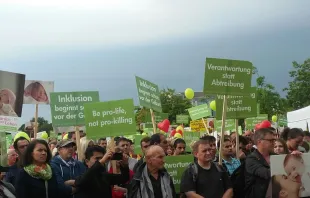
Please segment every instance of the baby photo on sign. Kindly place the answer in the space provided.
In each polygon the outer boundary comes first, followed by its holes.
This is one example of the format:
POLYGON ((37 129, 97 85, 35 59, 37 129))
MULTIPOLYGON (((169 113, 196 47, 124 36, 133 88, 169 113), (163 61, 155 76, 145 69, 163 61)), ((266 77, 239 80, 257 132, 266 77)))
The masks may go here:
POLYGON ((48 81, 40 81, 26 80, 25 84, 24 97, 24 104, 49 104, 50 102, 49 97, 50 93, 54 91, 54 82, 48 81))
POLYGON ((290 154, 286 155, 279 155, 271 157, 271 165, 272 187, 272 198, 293 198, 306 197, 310 197, 310 154, 295 155, 290 154))
POLYGON ((0 115, 4 116, 21 117, 22 112, 23 98, 23 93, 25 81, 25 75, 21 74, 3 71, 0 71, 0 115))

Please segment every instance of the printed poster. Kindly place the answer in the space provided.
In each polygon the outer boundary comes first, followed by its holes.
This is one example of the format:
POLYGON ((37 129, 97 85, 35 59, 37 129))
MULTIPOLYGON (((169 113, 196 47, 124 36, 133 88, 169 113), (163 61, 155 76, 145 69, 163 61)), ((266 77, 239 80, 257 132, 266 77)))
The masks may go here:
POLYGON ((165 167, 167 171, 171 177, 174 185, 175 187, 176 193, 179 193, 180 191, 180 186, 183 172, 184 172, 189 165, 193 162, 194 156, 192 155, 181 155, 177 156, 166 156, 165 159, 165 167))
POLYGON ((0 71, 0 115, 5 116, 17 117, 21 117, 22 113, 23 100, 24 90, 25 80, 25 76, 24 74, 12 73, 13 72, 0 71))
POLYGON ((134 110, 134 104, 133 99, 126 99, 122 100, 118 100, 103 102, 85 104, 84 107, 85 120, 86 132, 87 138, 92 139, 103 137, 112 137, 128 135, 132 135, 136 134, 136 124, 134 110))
POLYGON ((310 197, 310 154, 302 154, 301 156, 291 155, 281 155, 271 156, 271 165, 272 187, 272 197, 275 198, 287 197, 289 198, 310 197))
POLYGON ((24 104, 50 104, 50 93, 54 92, 54 82, 50 81, 39 81, 31 80, 27 80, 25 81, 24 98, 24 104))
POLYGON ((52 117, 52 121, 53 127, 64 127, 77 126, 84 125, 84 104, 89 103, 99 102, 99 91, 86 91, 84 92, 54 92, 50 94, 51 103, 50 104, 52 117))

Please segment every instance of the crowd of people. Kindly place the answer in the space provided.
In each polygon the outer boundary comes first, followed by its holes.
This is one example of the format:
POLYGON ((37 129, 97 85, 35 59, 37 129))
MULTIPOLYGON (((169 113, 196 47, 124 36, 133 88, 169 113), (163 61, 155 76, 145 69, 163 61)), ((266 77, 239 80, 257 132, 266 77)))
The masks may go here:
POLYGON ((254 132, 246 131, 239 139, 239 145, 236 145, 236 132, 224 137, 221 153, 219 152, 220 144, 213 135, 205 135, 190 145, 192 152, 186 153, 186 143, 182 138, 171 139, 160 133, 141 139, 140 143, 142 155, 134 154, 133 141, 122 137, 116 137, 108 142, 104 137, 97 141, 89 140, 85 137, 80 138, 81 154, 77 153, 75 137, 71 135, 66 139, 58 141, 52 138, 48 141, 40 139, 31 139, 27 136, 21 136, 15 139, 13 145, 8 151, 8 167, 1 167, 2 177, 0 183, 0 198, 82 198, 86 197, 125 198, 175 198, 179 197, 200 198, 264 198, 268 197, 281 198, 298 198, 304 189, 301 182, 295 181, 290 177, 292 171, 289 166, 292 159, 299 160, 303 153, 309 152, 310 133, 296 128, 285 128, 280 134, 274 128, 261 128, 254 132), (176 192, 171 176, 164 167, 166 156, 193 155, 193 160, 183 173, 180 186, 180 192, 176 192), (270 165, 270 155, 291 154, 292 158, 287 162, 287 176, 271 176, 270 165))

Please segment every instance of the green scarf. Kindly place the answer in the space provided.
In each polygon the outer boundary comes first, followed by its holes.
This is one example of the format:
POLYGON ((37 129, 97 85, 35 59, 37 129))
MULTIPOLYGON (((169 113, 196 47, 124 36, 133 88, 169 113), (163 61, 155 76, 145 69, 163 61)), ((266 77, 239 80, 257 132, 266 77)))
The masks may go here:
POLYGON ((41 166, 39 166, 32 164, 25 167, 24 168, 24 169, 31 177, 39 179, 42 179, 46 181, 50 179, 51 179, 52 175, 52 171, 50 166, 48 164, 41 166))

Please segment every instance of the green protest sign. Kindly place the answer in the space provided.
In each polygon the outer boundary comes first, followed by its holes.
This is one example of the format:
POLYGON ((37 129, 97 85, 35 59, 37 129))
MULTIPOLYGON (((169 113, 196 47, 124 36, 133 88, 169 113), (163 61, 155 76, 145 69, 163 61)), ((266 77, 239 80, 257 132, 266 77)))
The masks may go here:
MULTIPOLYGON (((256 117, 257 115, 257 100, 256 87, 254 87, 250 88, 251 92, 247 91, 248 95, 239 96, 233 95, 227 95, 227 107, 226 118, 229 119, 239 119, 252 117, 256 117)), ((221 95, 217 94, 216 97, 216 119, 222 119, 222 115, 223 103, 224 95, 221 95)))
POLYGON ((57 136, 56 132, 52 131, 50 131, 50 133, 49 137, 52 138, 57 138, 57 136))
POLYGON ((172 179, 173 183, 175 187, 176 193, 179 193, 180 191, 180 186, 182 175, 186 168, 193 162, 194 158, 192 155, 180 155, 178 156, 166 156, 165 159, 165 168, 170 175, 172 179))
POLYGON ((4 132, 0 132, 0 166, 2 166, 6 167, 7 165, 7 144, 6 133, 4 132))
POLYGON ((248 61, 238 60, 221 59, 213 58, 206 58, 205 72, 204 87, 204 93, 209 94, 235 94, 242 95, 243 92, 251 87, 251 80, 253 67, 252 63, 248 61))
POLYGON ((84 125, 84 104, 88 103, 99 102, 99 93, 96 91, 89 91, 87 92, 54 92, 50 94, 50 99, 51 99, 50 103, 52 118, 52 123, 54 127, 65 126, 75 126, 84 125))
POLYGON ((84 107, 86 134, 89 139, 94 139, 104 137, 113 137, 118 136, 131 135, 136 134, 136 125, 134 111, 134 104, 132 99, 127 99, 123 100, 120 100, 104 102, 93 103, 85 104, 84 107))
POLYGON ((8 148, 10 145, 13 145, 13 138, 11 133, 7 133, 6 136, 6 144, 8 148))
POLYGON ((184 131, 183 133, 184 137, 183 138, 186 143, 186 152, 191 152, 192 150, 190 146, 194 141, 198 141, 201 135, 201 133, 199 132, 192 132, 184 131))
POLYGON ((265 120, 268 120, 268 114, 261 114, 256 117, 250 118, 245 119, 246 129, 254 129, 256 124, 260 123, 265 120))
POLYGON ((192 120, 196 120, 206 117, 211 116, 211 110, 208 106, 207 104, 201 104, 203 105, 196 106, 188 109, 189 114, 192 120))
POLYGON ((136 81, 138 93, 139 101, 140 105, 147 108, 152 109, 155 111, 160 112, 162 112, 162 109, 160 97, 160 93, 159 89, 157 85, 150 82, 141 78, 136 76, 136 81))
MULTIPOLYGON (((235 126, 236 124, 234 123, 236 123, 234 119, 229 119, 225 120, 225 131, 235 131, 236 127, 235 126)), ((222 120, 217 120, 216 119, 215 124, 216 131, 221 132, 221 128, 222 120)))
POLYGON ((188 124, 189 122, 189 116, 187 115, 176 115, 176 123, 181 124, 188 124))
POLYGON ((152 136, 154 131, 153 132, 153 128, 144 128, 143 131, 145 133, 150 137, 152 136))
POLYGON ((142 154, 141 145, 140 143, 142 138, 146 137, 142 135, 134 135, 134 153, 137 154, 141 155, 142 154))
POLYGON ((261 114, 260 113, 260 105, 261 104, 257 103, 257 115, 261 114))
POLYGON ((282 115, 279 115, 278 118, 278 125, 281 126, 287 126, 287 122, 288 124, 286 116, 282 115))
POLYGON ((240 126, 238 126, 238 134, 241 135, 242 135, 243 131, 242 132, 242 127, 240 126))
POLYGON ((20 118, 16 117, 4 116, 0 116, 0 131, 3 132, 16 132, 18 128, 18 119, 20 118))
MULTIPOLYGON (((166 119, 168 119, 168 113, 166 113, 154 112, 155 122, 157 123, 161 122, 166 119)), ((148 128, 153 128, 151 115, 148 111, 145 116, 144 123, 145 123, 145 127, 148 128)))

